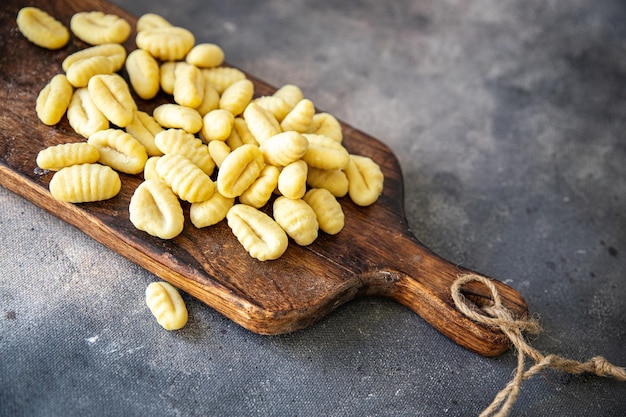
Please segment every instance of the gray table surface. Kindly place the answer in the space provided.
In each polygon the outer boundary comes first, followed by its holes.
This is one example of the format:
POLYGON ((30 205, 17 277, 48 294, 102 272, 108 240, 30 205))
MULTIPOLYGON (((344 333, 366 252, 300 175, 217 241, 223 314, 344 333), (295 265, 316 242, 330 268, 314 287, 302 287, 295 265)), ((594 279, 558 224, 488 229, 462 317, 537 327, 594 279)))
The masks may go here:
MULTIPOLYGON (((220 43, 229 62, 276 86, 294 83, 320 108, 391 146, 404 172, 407 220, 416 236, 431 249, 450 260, 506 282, 524 294, 531 311, 539 317, 545 331, 531 341, 537 350, 583 361, 598 354, 623 367, 626 363, 626 4, 622 0, 516 1, 480 0, 458 1, 220 1, 114 0, 137 16, 151 11, 193 31, 198 41, 220 43)), ((0 186, 0 416, 476 416, 511 377, 516 363, 514 351, 486 359, 457 346, 405 307, 387 299, 367 298, 350 302, 306 330, 282 336, 259 336, 244 329, 185 294, 190 316, 188 325, 179 332, 165 332, 154 320, 144 302, 145 286, 158 278, 0 186)), ((548 371, 525 382, 512 416, 626 416, 626 384, 610 379, 548 371)))

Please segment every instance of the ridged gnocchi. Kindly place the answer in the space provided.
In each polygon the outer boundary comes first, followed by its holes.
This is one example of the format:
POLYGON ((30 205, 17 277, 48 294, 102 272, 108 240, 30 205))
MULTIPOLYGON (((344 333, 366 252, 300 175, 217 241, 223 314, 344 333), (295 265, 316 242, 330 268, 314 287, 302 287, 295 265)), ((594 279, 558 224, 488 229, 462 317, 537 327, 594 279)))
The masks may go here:
POLYGON ((96 163, 99 159, 100 155, 97 148, 85 142, 79 142, 75 143, 68 143, 51 146, 40 151, 37 156, 36 161, 39 168, 47 170, 57 171, 66 167, 88 163, 96 163))
POLYGON ((195 44, 195 37, 189 30, 175 26, 158 26, 139 31, 136 36, 135 40, 138 48, 145 50, 154 57, 162 61, 178 61, 184 58, 195 44))
POLYGON ((309 143, 307 139, 299 133, 295 131, 286 131, 266 139, 260 147, 266 163, 277 166, 286 166, 298 160, 304 156, 308 149, 309 143))
POLYGON ((343 229, 345 221, 345 216, 341 205, 328 189, 319 188, 315 188, 306 192, 303 198, 306 203, 312 208, 316 216, 320 229, 327 234, 334 235, 338 233, 343 229))
POLYGON ((288 239, 284 230, 270 216, 255 208, 244 204, 236 204, 227 212, 227 219, 228 225, 244 248, 252 257, 262 261, 277 259, 286 251, 288 244, 288 239))
POLYGON ((179 292, 171 284, 164 282, 152 282, 147 287, 145 293, 145 301, 152 314, 156 319, 158 324, 167 330, 178 330, 184 327, 188 320, 188 311, 184 302, 179 292))
POLYGON ((204 85, 205 83, 203 74, 196 66, 182 62, 175 67, 173 94, 174 100, 178 105, 195 108, 202 104, 204 92, 204 85))
POLYGON ((298 160, 290 164, 289 164, 282 169, 279 175, 277 184, 278 190, 282 195, 292 199, 299 199, 303 197, 306 191, 306 184, 308 168, 306 163, 302 160, 298 160))
POLYGON ((94 103, 86 87, 75 89, 66 113, 69 124, 73 128, 75 132, 86 138, 98 131, 108 129, 110 125, 109 121, 94 103))
POLYGON ((287 234, 290 237, 300 246, 307 246, 314 242, 318 235, 319 226, 316 215, 312 208, 303 199, 293 199, 282 196, 274 200, 273 209, 273 215, 276 221, 287 234))
POLYGON ((152 116, 145 112, 141 111, 134 111, 133 119, 125 128, 125 130, 141 143, 146 149, 148 156, 159 156, 164 153, 156 146, 155 139, 156 135, 165 130, 156 121, 152 116))
POLYGON ((108 166, 97 164, 82 164, 69 166, 55 172, 49 184, 49 189, 53 197, 57 200, 66 202, 77 203, 91 202, 107 200, 116 196, 119 192, 121 188, 121 181, 117 172, 108 166))
POLYGON ((124 19, 118 16, 97 11, 80 12, 73 15, 70 21, 70 27, 73 33, 79 38, 85 42, 92 45, 97 45, 109 43, 122 43, 127 39, 130 34, 131 30, 130 24, 124 19))
POLYGON ((259 176, 239 197, 239 201, 256 208, 260 208, 267 204, 278 184, 279 171, 277 167, 270 165, 266 165, 262 170, 259 176))
POLYGON ((225 141, 230 136, 233 129, 235 119, 233 115, 230 111, 222 109, 217 109, 207 112, 203 118, 203 125, 201 132, 202 137, 207 141, 211 141, 215 140, 220 141, 225 141))
POLYGON ((358 155, 350 155, 350 161, 345 171, 349 182, 349 196, 354 203, 361 206, 367 206, 373 204, 379 197, 383 189, 384 176, 380 168, 371 158, 358 155))
POLYGON ((144 100, 148 100, 154 98, 160 90, 160 70, 158 62, 147 52, 141 49, 137 49, 129 53, 125 63, 131 86, 137 95, 144 100))
POLYGON ((234 205, 235 199, 231 198, 225 197, 220 193, 216 191, 208 200, 197 203, 192 203, 190 209, 190 219, 193 225, 198 228, 207 227, 218 223, 225 218, 230 208, 234 205))
POLYGON ((230 85, 221 93, 219 103, 219 108, 229 111, 235 116, 239 116, 250 102, 254 94, 254 85, 249 79, 245 78, 246 79, 238 80, 230 85))
POLYGON ((215 185, 209 176, 189 160, 181 155, 173 154, 166 154, 158 159, 156 166, 156 170, 159 176, 172 190, 180 198, 191 203, 206 201, 212 196, 215 190, 215 185))
POLYGON ((155 144, 163 154, 175 154, 182 155, 196 165, 206 174, 210 176, 214 172, 215 164, 209 153, 208 147, 203 144, 201 140, 197 138, 192 134, 180 129, 169 129, 158 133, 155 137, 155 144))
POLYGON ((244 145, 230 152, 222 163, 218 172, 217 181, 217 187, 220 193, 227 197, 238 197, 257 179, 264 165, 263 156, 259 148, 253 145, 244 145))
POLYGON ((90 78, 87 86, 90 96, 94 103, 107 118, 111 122, 120 127, 124 127, 131 123, 133 119, 134 113, 137 109, 136 103, 131 95, 129 87, 124 78, 117 74, 100 74, 90 78))
POLYGON ((122 68, 127 57, 126 49, 121 44, 111 43, 88 47, 71 54, 64 59, 62 63, 62 69, 67 72, 72 65, 78 61, 89 58, 99 56, 103 56, 109 59, 113 65, 113 72, 117 72, 122 68))
POLYGON ((194 134, 200 131, 203 123, 201 115, 195 109, 172 103, 165 103, 155 108, 153 112, 153 116, 158 123, 165 128, 179 128, 194 134))

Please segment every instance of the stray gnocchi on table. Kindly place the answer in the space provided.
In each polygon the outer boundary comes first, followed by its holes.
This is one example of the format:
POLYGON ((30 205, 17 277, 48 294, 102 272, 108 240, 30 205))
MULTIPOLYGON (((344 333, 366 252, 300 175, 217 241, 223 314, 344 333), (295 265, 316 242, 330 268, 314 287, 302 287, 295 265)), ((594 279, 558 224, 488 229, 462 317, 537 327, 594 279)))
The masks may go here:
MULTIPOLYGON (((317 111, 314 103, 295 84, 285 84, 270 95, 259 96, 251 79, 242 71, 224 64, 225 52, 219 45, 208 42, 197 43, 192 31, 173 25, 161 16, 151 13, 141 16, 136 23, 135 49, 129 52, 123 44, 133 31, 128 22, 121 17, 96 11, 75 13, 70 22, 71 31, 44 11, 33 7, 24 7, 17 16, 18 28, 30 42, 48 49, 59 49, 66 45, 72 35, 87 44, 85 48, 69 52, 60 65, 63 72, 55 75, 40 91, 35 112, 42 123, 53 127, 65 117, 77 135, 76 143, 51 146, 39 152, 36 163, 45 172, 53 172, 49 187, 53 198, 72 203, 99 201, 117 197, 125 175, 142 176, 143 182, 133 191, 129 206, 129 220, 139 230, 160 239, 172 239, 184 232, 186 212, 193 227, 207 229, 224 220, 250 256, 261 261, 277 259, 284 254, 290 240, 301 247, 313 244, 320 234, 335 235, 343 229, 346 220, 341 203, 348 200, 361 207, 374 204, 383 191, 384 176, 378 164, 368 157, 350 153, 343 143, 342 125, 331 113, 317 111), (143 108, 143 101, 160 100, 150 113, 143 108)), ((172 293, 161 285, 150 291, 152 300, 172 293)))

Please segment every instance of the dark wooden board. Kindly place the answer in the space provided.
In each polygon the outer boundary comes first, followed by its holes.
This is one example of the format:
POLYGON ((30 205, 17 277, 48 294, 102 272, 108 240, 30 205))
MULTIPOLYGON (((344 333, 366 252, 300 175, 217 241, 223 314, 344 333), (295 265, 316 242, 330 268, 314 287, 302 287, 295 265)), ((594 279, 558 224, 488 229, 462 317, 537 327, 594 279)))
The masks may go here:
MULTIPOLYGON (((345 229, 335 236, 323 234, 309 247, 300 247, 291 242, 285 254, 278 260, 263 262, 252 259, 238 242, 225 222, 206 229, 196 229, 189 221, 188 206, 183 207, 187 218, 184 232, 174 240, 164 241, 135 229, 129 221, 128 204, 133 191, 142 180, 140 176, 122 175, 122 190, 114 199, 98 203, 68 204, 54 200, 48 191, 51 174, 38 172, 35 161, 38 151, 50 145, 85 140, 72 130, 65 117, 57 126, 49 127, 39 121, 35 112, 35 102, 39 92, 55 74, 62 72, 61 62, 69 54, 87 46, 73 36, 68 45, 59 51, 46 50, 29 43, 17 29, 15 19, 20 7, 34 5, 40 7, 68 26, 71 17, 75 12, 97 10, 125 17, 134 26, 136 18, 118 7, 101 0, 22 1, 10 0, 0 12, 0 184, 78 228, 101 243, 197 298, 247 329, 260 334, 280 334, 305 328, 340 305, 359 296, 376 295, 389 297, 407 306, 460 345, 486 356, 498 355, 508 349, 508 341, 499 330, 477 324, 467 318, 456 309, 450 294, 450 286, 460 273, 470 272, 441 258, 419 243, 409 230, 404 214, 402 173, 396 158, 387 145, 343 123, 344 144, 350 152, 371 157, 380 165, 385 176, 384 190, 378 202, 369 207, 357 207, 347 198, 340 199, 346 216, 345 229)), ((527 315, 526 303, 519 293, 501 282, 494 280, 506 306, 519 316, 527 315)), ((478 306, 490 302, 488 290, 477 284, 469 284, 464 291, 478 306)), ((271 94, 276 89, 250 75, 257 95, 271 94)), ((148 103, 138 100, 140 109, 150 112, 158 101, 148 103)), ((135 49, 134 32, 125 45, 128 51, 135 49)))

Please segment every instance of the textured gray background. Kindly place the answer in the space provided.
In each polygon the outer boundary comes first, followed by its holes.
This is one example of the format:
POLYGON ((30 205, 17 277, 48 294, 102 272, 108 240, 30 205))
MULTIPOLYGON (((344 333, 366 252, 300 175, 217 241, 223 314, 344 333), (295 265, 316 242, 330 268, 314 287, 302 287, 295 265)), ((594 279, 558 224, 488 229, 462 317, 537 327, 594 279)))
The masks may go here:
MULTIPOLYGON (((626 210, 626 3, 620 0, 516 1, 480 0, 414 1, 215 1, 115 0, 118 4, 137 15, 151 11, 193 31, 198 40, 221 44, 229 62, 276 86, 297 83, 317 106, 390 145, 404 171, 407 218, 417 238, 445 258, 507 282, 522 293, 546 330, 531 342, 538 350, 581 360, 600 354, 617 364, 626 365, 626 210)), ((516 362, 512 351, 496 358, 482 358, 453 344, 408 309, 387 299, 370 298, 353 301, 305 331, 274 337, 253 335, 185 294, 191 318, 183 330, 169 333, 160 328, 143 302, 144 289, 155 277, 7 190, 0 187, 0 416, 206 416, 210 415, 283 416, 476 416, 509 380, 516 362)), ((626 384, 607 379, 549 372, 525 382, 513 416, 617 416, 626 414, 626 384)))

